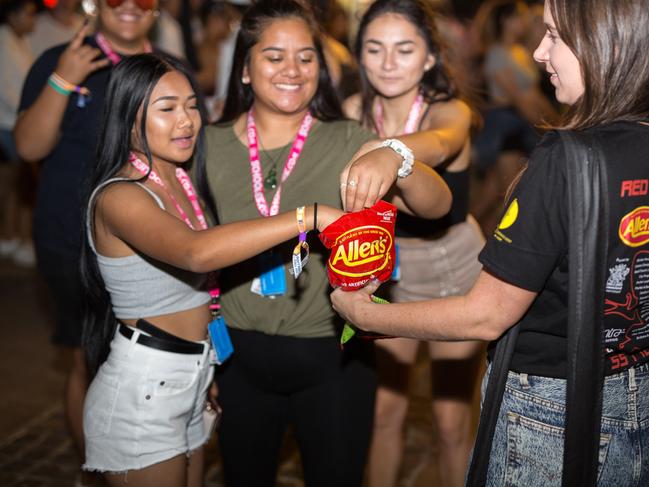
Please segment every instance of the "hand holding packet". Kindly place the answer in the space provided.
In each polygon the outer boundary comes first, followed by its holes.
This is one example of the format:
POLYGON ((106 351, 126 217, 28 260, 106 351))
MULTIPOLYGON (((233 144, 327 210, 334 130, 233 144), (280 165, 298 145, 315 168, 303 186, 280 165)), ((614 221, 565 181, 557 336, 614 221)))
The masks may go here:
MULTIPOLYGON (((345 291, 354 291, 362 288, 371 280, 376 279, 383 283, 391 277, 395 263, 394 231, 397 211, 395 206, 384 201, 379 201, 373 207, 354 213, 347 213, 324 229, 320 234, 320 240, 331 251, 327 264, 327 272, 330 283, 333 287, 339 287, 345 291)), ((388 338, 388 336, 372 333, 361 332, 346 322, 341 337, 341 347, 356 334, 369 339, 388 338)), ((379 303, 388 302, 372 295, 372 301, 379 303)))
POLYGON ((340 287, 346 291, 360 289, 373 279, 383 282, 390 278, 394 266, 395 258, 394 231, 397 211, 394 205, 381 200, 372 207, 353 213, 347 213, 325 228, 320 234, 320 240, 331 252, 327 264, 327 274, 332 287, 340 287))

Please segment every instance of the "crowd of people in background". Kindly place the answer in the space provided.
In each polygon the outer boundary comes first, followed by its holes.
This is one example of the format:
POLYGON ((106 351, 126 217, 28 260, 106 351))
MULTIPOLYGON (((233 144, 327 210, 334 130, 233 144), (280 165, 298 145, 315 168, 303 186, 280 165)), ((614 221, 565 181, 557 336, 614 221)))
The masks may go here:
MULTIPOLYGON (((538 66, 532 61, 530 52, 542 33, 542 1, 466 1, 430 0, 430 4, 436 10, 435 23, 446 49, 450 69, 474 110, 483 117, 482 128, 478 122, 471 131, 474 142, 472 163, 475 180, 472 192, 472 211, 485 231, 493 227, 503 192, 540 135, 534 128, 539 122, 556 120, 556 109, 549 100, 547 82, 539 76, 538 66)), ((0 57, 4 66, 0 91, 1 170, 5 174, 1 196, 0 256, 14 260, 19 265, 34 266, 36 261, 31 238, 31 225, 39 165, 23 167, 10 134, 15 121, 22 84, 32 63, 47 49, 68 42, 85 22, 80 0, 62 0, 42 3, 38 0, 2 0, 0 57)), ((241 16, 252 0, 163 0, 156 6, 154 23, 147 35, 153 47, 186 61, 194 73, 204 96, 210 122, 218 119, 225 100, 235 41, 241 16)), ((335 0, 318 0, 310 2, 320 23, 326 62, 341 101, 360 90, 359 67, 351 48, 357 27, 358 14, 351 13, 335 0)), ((89 35, 97 28, 97 21, 91 17, 89 35)))
MULTIPOLYGON (((146 351, 132 357, 129 343, 176 338, 201 349, 193 400, 186 399, 186 422, 195 423, 210 382, 203 325, 208 323, 210 294, 196 292, 196 274, 220 269, 221 301, 237 356, 215 374, 214 409, 224 408, 218 439, 228 486, 273 485, 283 436, 290 424, 294 428, 307 486, 396 485, 402 454, 410 371, 420 348, 419 341, 399 338, 353 343, 342 352, 336 340, 341 321, 329 304, 324 252, 314 240, 308 270, 272 300, 257 288, 260 274, 277 267, 278 255, 290 254, 293 219, 278 214, 280 187, 282 211, 319 201, 320 221, 308 206, 311 226, 319 228, 343 211, 359 210, 377 200, 379 184, 400 207, 397 231, 399 270, 380 292, 395 304, 466 294, 484 272, 477 256, 498 223, 507 192, 548 127, 558 124, 562 111, 536 48, 548 32, 548 6, 542 0, 376 0, 357 13, 335 0, 54 0, 0 0, 0 258, 37 269, 50 290, 55 312, 54 344, 73 350, 63 402, 81 466, 105 473, 111 486, 121 484, 125 470, 134 485, 200 485, 202 470, 177 453, 197 451, 207 438, 199 427, 183 430, 186 442, 176 439, 143 459, 123 445, 138 443, 128 435, 133 410, 123 409, 111 437, 99 419, 117 414, 104 400, 117 394, 110 385, 120 373, 135 375, 142 363, 161 368, 165 359, 146 351), (183 294, 193 305, 159 307, 145 298, 132 302, 115 290, 124 285, 114 268, 123 265, 136 275, 173 274, 175 281, 161 294, 183 294), (164 131, 156 98, 177 100, 167 110, 183 112, 174 118, 191 144, 176 152, 158 141, 164 131), (193 158, 198 162, 191 173, 208 219, 202 220, 187 193, 179 191, 172 168, 193 158), (387 173, 405 147, 416 160, 413 176, 387 173), (214 249, 197 267, 183 259, 195 240, 214 249), (260 195, 250 180, 253 143, 260 146, 256 160, 264 180, 260 195), (223 235, 237 239, 241 248, 224 259, 223 235), (299 137, 298 165, 289 183, 282 186, 299 137), (139 219, 158 221, 143 239, 139 219), (173 190, 148 180, 147 167, 173 190), (357 188, 370 195, 361 201, 348 194, 357 188), (121 118, 109 118, 103 104, 120 111, 121 118), (186 222, 167 218, 176 209, 186 222), (87 300, 89 285, 102 291, 87 300), (100 304, 102 316, 84 305, 100 304), (140 209, 124 211, 127 199, 140 209), (120 137, 131 139, 117 150, 120 137)), ((460 342, 428 341, 432 381, 432 416, 437 433, 440 486, 463 485, 474 436, 475 389, 485 359, 484 337, 469 333, 460 342)), ((145 387, 157 393, 168 380, 154 374, 144 383, 132 382, 120 400, 127 403, 145 387)), ((164 414, 156 409, 148 420, 163 445, 169 437, 152 424, 164 414)), ((404 325, 398 331, 415 338, 431 338, 404 325)), ((352 319, 352 305, 340 298, 338 306, 352 319)), ((79 485, 93 478, 84 472, 79 485)))

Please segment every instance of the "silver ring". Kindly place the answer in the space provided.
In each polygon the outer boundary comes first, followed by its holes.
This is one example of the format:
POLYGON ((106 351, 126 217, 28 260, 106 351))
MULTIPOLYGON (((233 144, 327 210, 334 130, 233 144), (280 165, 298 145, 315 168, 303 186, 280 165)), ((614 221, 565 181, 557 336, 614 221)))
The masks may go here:
POLYGON ((356 183, 357 184, 355 180, 350 180, 347 184, 348 186, 352 188, 356 187, 356 183))

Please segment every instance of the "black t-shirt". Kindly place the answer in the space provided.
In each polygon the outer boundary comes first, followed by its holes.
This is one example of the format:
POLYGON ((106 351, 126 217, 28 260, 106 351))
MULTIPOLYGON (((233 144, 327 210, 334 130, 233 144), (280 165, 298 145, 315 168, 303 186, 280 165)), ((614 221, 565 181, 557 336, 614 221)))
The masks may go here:
MULTIPOLYGON (((546 135, 532 154, 529 164, 509 199, 501 222, 479 257, 486 270, 501 279, 522 288, 539 293, 538 297, 521 320, 520 333, 510 368, 515 371, 544 376, 565 378, 568 294, 568 197, 564 146, 556 132, 546 135)), ((589 130, 601 143, 607 163, 610 207, 609 238, 605 303, 592 303, 604 312, 603 346, 605 351, 605 372, 609 375, 649 360, 649 127, 636 122, 618 122, 589 130)))
MULTIPOLYGON (((111 71, 110 66, 91 73, 83 83, 91 92, 91 101, 84 107, 77 106, 78 96, 75 92, 70 95, 61 126, 60 140, 50 154, 44 159, 39 183, 37 199, 34 215, 34 237, 36 244, 55 252, 70 256, 76 256, 80 253, 82 220, 81 215, 81 191, 86 168, 95 158, 96 145, 105 95, 111 71)), ((58 45, 44 52, 33 65, 25 81, 19 106, 19 112, 27 109, 34 103, 47 83, 48 77, 54 72, 60 56, 68 45, 58 45)), ((87 37, 84 42, 94 47, 98 47, 93 37, 87 37)), ((102 53, 98 59, 104 57, 102 53)))

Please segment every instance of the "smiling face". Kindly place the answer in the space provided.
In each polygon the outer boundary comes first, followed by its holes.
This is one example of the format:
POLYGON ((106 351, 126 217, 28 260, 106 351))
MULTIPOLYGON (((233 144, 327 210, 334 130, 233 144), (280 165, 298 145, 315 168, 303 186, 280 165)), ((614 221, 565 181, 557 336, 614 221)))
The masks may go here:
POLYGON ((544 20, 547 29, 545 35, 534 53, 534 60, 544 64, 546 70, 550 75, 550 80, 555 89, 555 96, 559 102, 571 105, 577 102, 584 92, 584 84, 579 62, 572 51, 559 36, 547 1, 544 10, 544 20))
MULTIPOLYGON (((162 76, 152 91, 147 109, 146 130, 147 142, 155 160, 179 164, 184 163, 192 156, 201 124, 201 118, 197 103, 197 98, 187 78, 182 74, 176 71, 171 71, 162 76)), ((141 115, 139 115, 136 127, 140 126, 141 115)), ((134 143, 136 147, 140 144, 134 143)))
POLYGON ((305 22, 298 18, 277 19, 268 24, 259 37, 259 41, 250 49, 249 62, 243 71, 242 82, 250 84, 255 96, 255 108, 283 114, 297 114, 306 111, 318 88, 319 62, 311 31, 305 22))
MULTIPOLYGON (((145 40, 148 32, 155 21, 154 10, 144 10, 137 5, 134 0, 126 0, 120 5, 114 8, 109 7, 105 0, 99 0, 99 19, 101 30, 114 45, 116 49, 124 53, 129 53, 134 46, 140 47, 141 43, 145 40)), ((157 8, 157 2, 154 2, 154 8, 157 8)))
POLYGON ((393 13, 387 13, 379 16, 369 23, 365 31, 362 48, 361 63, 369 82, 380 95, 389 98, 399 96, 418 89, 419 84, 425 72, 435 64, 435 58, 428 50, 425 40, 414 25, 401 15, 393 13))

